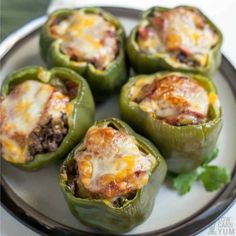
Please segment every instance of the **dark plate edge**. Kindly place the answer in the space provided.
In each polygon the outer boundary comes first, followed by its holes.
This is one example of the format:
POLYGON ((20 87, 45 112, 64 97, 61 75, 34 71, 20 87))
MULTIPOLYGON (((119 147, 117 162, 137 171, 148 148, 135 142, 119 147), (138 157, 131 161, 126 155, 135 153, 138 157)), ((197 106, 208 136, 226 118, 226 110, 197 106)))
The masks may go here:
MULTIPOLYGON (((202 209, 193 215, 178 223, 162 229, 146 233, 136 234, 132 234, 132 236, 142 235, 146 236, 157 235, 196 235, 212 224, 230 208, 234 203, 236 199, 236 165, 231 175, 232 179, 231 183, 225 186, 215 198, 202 209)), ((19 197, 11 189, 1 175, 1 205, 14 217, 33 230, 44 235, 88 235, 89 233, 66 226, 55 221, 43 215, 28 205, 19 197)), ((234 94, 236 100, 236 70, 227 59, 223 55, 220 70, 227 80, 234 94)), ((134 9, 118 7, 102 7, 112 13, 120 14, 127 17, 140 15, 142 11, 134 9)), ((38 31, 36 28, 35 30, 21 38, 10 47, 9 51, 1 58, 1 66, 4 62, 11 53, 10 52, 21 44, 26 39, 38 31)), ((96 233, 96 235, 105 235, 101 233, 96 233)), ((94 233, 90 235, 95 235, 94 233)), ((39 20, 40 18, 35 19, 39 20)))

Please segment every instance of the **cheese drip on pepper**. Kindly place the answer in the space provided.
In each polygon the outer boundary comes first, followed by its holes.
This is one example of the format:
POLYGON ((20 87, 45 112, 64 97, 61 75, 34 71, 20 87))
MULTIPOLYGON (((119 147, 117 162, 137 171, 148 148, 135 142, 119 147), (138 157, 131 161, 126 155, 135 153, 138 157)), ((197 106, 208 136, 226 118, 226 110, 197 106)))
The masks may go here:
POLYGON ((143 111, 155 114, 156 117, 172 125, 181 125, 198 124, 203 123, 207 121, 208 115, 209 105, 212 104, 213 106, 219 104, 219 102, 216 94, 212 92, 208 93, 203 87, 194 80, 187 77, 171 75, 158 80, 148 80, 142 79, 137 81, 131 88, 129 96, 130 99, 139 104, 139 106, 143 111))
POLYGON ((146 154, 140 151, 133 136, 128 135, 125 133, 114 129, 110 127, 93 127, 89 129, 85 138, 85 144, 86 150, 77 154, 75 158, 78 164, 79 180, 89 192, 97 194, 99 197, 107 199, 122 196, 132 191, 142 188, 148 181, 151 170, 156 161, 156 159, 150 154, 146 154))
POLYGON ((203 15, 202 15, 196 10, 192 10, 182 7, 181 7, 163 12, 154 12, 153 16, 149 18, 149 22, 147 26, 140 26, 138 33, 138 43, 141 50, 142 51, 148 54, 154 54, 158 53, 163 54, 170 59, 179 64, 193 66, 205 66, 207 62, 210 49, 215 46, 218 40, 217 34, 207 22, 203 15))
POLYGON ((55 36, 62 39, 63 41, 61 46, 61 50, 66 54, 70 56, 72 60, 80 62, 89 62, 94 64, 97 68, 102 69, 106 68, 115 58, 118 50, 118 45, 115 33, 116 33, 115 26, 105 20, 102 16, 95 14, 90 14, 82 12, 76 12, 66 19, 58 23, 51 26, 51 33, 55 36))
POLYGON ((61 113, 67 113, 67 106, 69 103, 69 98, 58 91, 53 87, 47 84, 32 80, 27 80, 15 88, 0 104, 0 132, 1 151, 3 155, 3 158, 12 163, 25 163, 31 159, 29 151, 29 139, 30 135, 35 128, 46 122, 50 116, 53 120, 59 120, 61 116, 61 113))

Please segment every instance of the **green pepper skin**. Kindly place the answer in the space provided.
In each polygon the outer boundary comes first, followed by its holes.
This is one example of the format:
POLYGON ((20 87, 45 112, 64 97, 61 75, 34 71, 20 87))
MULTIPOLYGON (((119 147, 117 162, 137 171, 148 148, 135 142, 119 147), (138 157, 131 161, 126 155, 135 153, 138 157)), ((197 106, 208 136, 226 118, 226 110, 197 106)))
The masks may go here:
POLYGON ((96 101, 101 101, 105 98, 111 94, 116 90, 126 81, 128 76, 128 72, 126 64, 125 51, 124 47, 125 33, 123 27, 117 18, 99 8, 83 8, 79 10, 58 10, 53 13, 49 16, 48 20, 42 28, 40 38, 40 43, 41 55, 49 67, 58 66, 66 67, 75 70, 79 74, 83 76, 88 82, 93 93, 94 97, 96 101), (118 55, 114 61, 104 70, 100 70, 95 68, 91 63, 82 62, 80 63, 70 60, 69 56, 62 53, 60 49, 61 41, 62 40, 58 39, 51 34, 49 29, 50 25, 54 19, 70 15, 76 11, 82 11, 87 13, 102 14, 105 19, 115 25, 117 29, 116 33, 119 43, 120 50, 118 55))
POLYGON ((217 140, 222 127, 222 112, 220 107, 217 111, 211 104, 210 107, 210 112, 212 119, 204 124, 198 125, 175 126, 167 124, 166 122, 157 119, 152 114, 141 110, 138 104, 128 99, 130 88, 135 82, 141 79, 160 79, 167 75, 173 75, 188 76, 199 82, 207 91, 216 93, 216 89, 213 83, 207 78, 200 75, 196 75, 187 73, 173 72, 160 72, 152 75, 141 75, 131 78, 122 88, 119 102, 121 114, 124 120, 134 128, 148 138, 155 144, 156 144, 162 155, 166 158, 169 171, 179 173, 191 171, 203 163, 210 157, 216 145, 217 140))
MULTIPOLYGON (((203 75, 207 76, 211 76, 215 72, 219 66, 221 62, 221 53, 220 51, 223 39, 222 33, 220 31, 200 10, 198 10, 205 18, 207 23, 213 28, 219 37, 218 42, 215 47, 211 49, 206 67, 199 67, 181 66, 172 64, 166 60, 165 60, 164 56, 162 57, 156 54, 152 55, 148 55, 140 51, 138 45, 136 41, 138 25, 133 29, 130 34, 127 41, 127 49, 128 57, 132 66, 137 74, 149 74, 164 70, 169 71, 174 71, 194 73, 203 75)), ((146 21, 149 16, 155 11, 164 12, 170 10, 170 8, 158 7, 153 7, 144 12, 140 24, 146 21)), ((188 6, 177 6, 180 7, 184 7, 190 9, 196 10, 196 8, 188 6)))
POLYGON ((77 218, 84 224, 100 230, 112 233, 122 233, 127 232, 145 220, 150 214, 153 208, 157 191, 158 191, 161 184, 165 178, 167 169, 165 161, 156 148, 151 142, 134 132, 127 124, 116 118, 110 118, 102 120, 96 122, 95 125, 103 124, 105 123, 110 124, 130 135, 134 136, 142 149, 148 153, 150 153, 156 158, 157 162, 156 166, 153 168, 152 173, 147 184, 141 189, 137 191, 136 195, 132 200, 128 200, 122 207, 116 208, 109 204, 105 203, 102 199, 80 198, 73 195, 66 183, 65 170, 66 167, 73 158, 75 153, 80 148, 81 144, 80 144, 72 151, 64 162, 61 168, 60 182, 60 186, 66 200, 71 211, 74 215, 77 218))
POLYGON ((65 157, 83 136, 87 130, 94 121, 95 111, 95 107, 92 95, 89 86, 85 80, 80 76, 73 71, 69 69, 63 68, 54 68, 49 71, 41 67, 35 66, 30 66, 22 69, 14 73, 6 78, 3 83, 1 91, 3 97, 7 96, 14 87, 19 84, 27 80, 37 80, 44 83, 52 83, 53 79, 58 78, 62 81, 70 81, 78 85, 77 96, 70 101, 73 105, 72 115, 68 117, 69 130, 59 147, 55 152, 51 152, 46 154, 36 154, 33 160, 23 164, 18 164, 10 163, 20 168, 27 170, 35 170, 40 168, 44 165, 55 160, 65 157))

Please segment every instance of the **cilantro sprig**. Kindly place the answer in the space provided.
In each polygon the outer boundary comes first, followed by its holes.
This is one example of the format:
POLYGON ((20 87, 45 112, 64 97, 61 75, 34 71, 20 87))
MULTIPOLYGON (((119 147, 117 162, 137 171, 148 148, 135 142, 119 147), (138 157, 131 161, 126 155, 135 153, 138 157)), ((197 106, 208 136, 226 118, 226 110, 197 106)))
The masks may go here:
POLYGON ((205 163, 201 166, 200 166, 193 171, 184 173, 177 175, 174 178, 172 175, 172 181, 173 187, 177 190, 180 195, 183 195, 189 192, 194 182, 198 181, 198 180, 202 182, 204 187, 205 187, 206 191, 212 192, 218 189, 224 185, 230 182, 230 174, 226 168, 222 167, 221 167, 213 165, 208 165, 208 163, 217 157, 219 150, 215 149, 212 154, 205 163))

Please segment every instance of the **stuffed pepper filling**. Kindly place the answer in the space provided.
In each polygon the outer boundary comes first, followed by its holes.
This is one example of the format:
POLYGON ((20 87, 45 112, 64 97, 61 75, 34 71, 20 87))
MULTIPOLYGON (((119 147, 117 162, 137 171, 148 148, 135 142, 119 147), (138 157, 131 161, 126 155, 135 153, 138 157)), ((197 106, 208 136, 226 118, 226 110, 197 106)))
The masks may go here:
POLYGON ((48 84, 46 84, 33 80, 28 80, 18 85, 1 101, 0 108, 1 117, 0 118, 0 126, 1 132, 0 136, 1 148, 1 155, 8 161, 14 163, 25 163, 32 160, 38 154, 53 152, 57 150, 66 135, 68 131, 68 114, 71 109, 71 106, 69 97, 61 92, 61 90, 48 84))
POLYGON ((216 94, 212 92, 208 93, 209 92, 196 81, 188 77, 175 75, 169 75, 159 79, 150 80, 144 79, 138 80, 131 88, 129 96, 131 100, 139 105, 140 109, 146 112, 152 113, 154 117, 167 123, 171 125, 181 126, 184 125, 194 125, 201 124, 206 122, 210 119, 209 112, 209 108, 211 104, 219 106, 219 102, 216 94))
POLYGON ((144 53, 149 55, 158 54, 170 59, 173 62, 178 65, 182 65, 194 67, 204 67, 207 63, 210 50, 218 43, 218 35, 207 21, 205 17, 197 10, 190 9, 183 7, 179 7, 163 12, 155 10, 144 24, 140 25, 138 29, 137 40, 140 50, 144 53))
POLYGON ((50 31, 53 36, 62 40, 61 47, 61 52, 69 56, 71 60, 78 62, 87 62, 93 64, 97 69, 104 70, 111 62, 115 60, 119 50, 119 43, 116 34, 116 27, 111 23, 104 19, 104 18, 101 14, 97 14, 87 13, 80 11, 78 11, 73 14, 63 19, 55 19, 50 26, 50 31))
MULTIPOLYGON (((156 159, 150 154, 144 153, 144 151, 140 149, 134 137, 112 127, 104 125, 105 126, 95 126, 89 129, 85 137, 83 149, 75 154, 74 159, 76 166, 74 177, 80 188, 84 189, 84 192, 89 192, 89 196, 92 196, 93 198, 106 200, 113 203, 113 205, 117 207, 122 205, 126 200, 134 197, 136 190, 141 189, 147 183, 152 170, 156 163, 156 159)), ((79 194, 82 190, 78 190, 79 194)))

